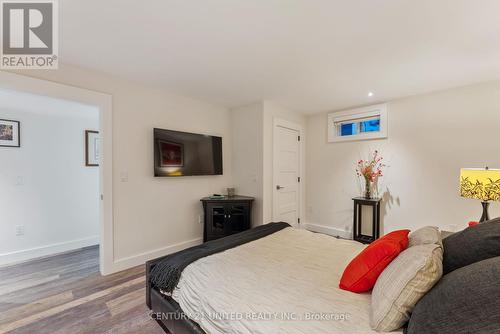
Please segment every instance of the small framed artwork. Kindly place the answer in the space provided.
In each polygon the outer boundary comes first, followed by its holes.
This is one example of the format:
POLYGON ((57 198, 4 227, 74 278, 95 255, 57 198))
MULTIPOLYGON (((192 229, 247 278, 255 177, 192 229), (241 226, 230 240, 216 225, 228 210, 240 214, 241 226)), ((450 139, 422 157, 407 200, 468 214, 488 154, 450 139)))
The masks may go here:
POLYGON ((166 141, 158 141, 160 157, 160 167, 180 167, 184 166, 184 152, 183 145, 179 143, 170 142, 166 141))
POLYGON ((20 123, 19 121, 0 119, 0 146, 5 147, 20 147, 20 123))
POLYGON ((85 132, 85 165, 90 167, 94 167, 99 166, 100 148, 100 142, 99 131, 87 130, 85 132))

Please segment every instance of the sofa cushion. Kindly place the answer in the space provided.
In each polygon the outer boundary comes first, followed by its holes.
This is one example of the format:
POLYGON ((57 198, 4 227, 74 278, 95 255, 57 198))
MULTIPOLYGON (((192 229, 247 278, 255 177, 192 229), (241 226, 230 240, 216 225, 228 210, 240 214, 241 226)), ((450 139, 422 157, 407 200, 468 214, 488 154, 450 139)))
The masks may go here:
POLYGON ((458 269, 444 276, 417 304, 412 313, 407 330, 407 334, 439 334, 492 333, 500 333, 500 257, 494 257, 458 269))
POLYGON ((473 227, 469 227, 462 231, 452 234, 443 240, 444 251, 443 262, 443 269, 445 274, 462 267, 479 261, 493 257, 500 256, 500 217, 480 224, 473 227))

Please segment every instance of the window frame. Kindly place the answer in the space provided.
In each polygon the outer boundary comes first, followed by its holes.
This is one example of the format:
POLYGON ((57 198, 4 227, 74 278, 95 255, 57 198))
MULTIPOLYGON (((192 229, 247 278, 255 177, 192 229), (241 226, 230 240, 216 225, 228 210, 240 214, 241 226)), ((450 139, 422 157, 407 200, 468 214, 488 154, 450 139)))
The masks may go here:
POLYGON ((387 104, 378 104, 376 105, 368 106, 359 108, 329 113, 328 116, 328 142, 336 142, 357 141, 364 140, 383 139, 388 137, 387 114, 387 104), (371 119, 380 118, 380 131, 359 132, 357 134, 345 136, 341 136, 337 127, 337 123, 354 122, 358 120, 363 120, 368 118, 373 118, 371 119))

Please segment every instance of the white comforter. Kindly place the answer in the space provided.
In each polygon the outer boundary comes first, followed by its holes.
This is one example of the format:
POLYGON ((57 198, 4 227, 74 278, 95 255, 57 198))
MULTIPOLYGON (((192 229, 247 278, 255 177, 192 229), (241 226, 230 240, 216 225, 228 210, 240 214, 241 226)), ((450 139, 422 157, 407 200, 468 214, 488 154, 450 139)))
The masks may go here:
POLYGON ((369 322, 370 294, 356 294, 339 289, 338 285, 345 266, 365 247, 357 242, 338 239, 329 236, 292 228, 287 228, 269 236, 217 254, 203 258, 189 265, 183 272, 177 287, 172 296, 190 318, 197 322, 206 333, 251 333, 255 334, 296 333, 310 334, 323 333, 376 333, 370 329, 369 322))

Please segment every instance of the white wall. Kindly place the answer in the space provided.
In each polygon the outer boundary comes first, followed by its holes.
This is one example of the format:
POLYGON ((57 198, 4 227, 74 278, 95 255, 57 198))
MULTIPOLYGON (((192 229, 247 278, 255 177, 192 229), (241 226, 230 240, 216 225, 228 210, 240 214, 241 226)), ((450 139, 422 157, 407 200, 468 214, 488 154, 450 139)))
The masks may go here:
MULTIPOLYGON (((305 129, 306 119, 304 115, 289 110, 268 101, 262 101, 247 106, 231 109, 233 133, 233 159, 234 175, 233 182, 239 194, 252 196, 256 198, 253 213, 254 226, 272 221, 273 197, 273 133, 274 119, 278 118, 298 124, 305 129)), ((302 200, 303 208, 306 200, 302 200)), ((305 169, 305 163, 301 168, 305 169)))
POLYGON ((99 130, 99 114, 96 108, 57 99, 0 90, 0 118, 21 121, 21 148, 0 147, 0 210, 1 214, 0 235, 0 264, 10 263, 99 243, 99 169, 95 167, 85 167, 84 146, 84 130, 99 130), (24 226, 25 234, 21 236, 16 236, 16 226, 24 226))
POLYGON ((233 145, 233 151, 232 155, 233 165, 233 183, 238 195, 242 195, 256 197, 253 204, 252 215, 253 225, 259 225, 263 224, 263 156, 262 152, 263 144, 263 103, 256 103, 251 105, 238 108, 231 110, 231 117, 233 145))
MULTIPOLYGON (((356 160, 366 157, 371 150, 379 149, 389 165, 382 180, 381 190, 385 192, 383 204, 383 219, 385 232, 400 228, 416 228, 427 225, 436 225, 449 231, 465 227, 468 221, 478 220, 481 215, 480 201, 460 198, 458 192, 460 167, 500 167, 500 132, 498 128, 500 121, 500 82, 465 87, 432 94, 401 99, 389 103, 389 137, 385 140, 363 141, 340 143, 327 143, 327 113, 322 113, 309 117, 307 127, 307 221, 323 231, 340 234, 345 230, 352 231, 352 197, 360 195, 354 170, 356 160)), ((500 216, 500 203, 492 203, 490 213, 492 217, 500 216)))
POLYGON ((224 192, 226 187, 232 185, 230 117, 228 109, 123 80, 101 73, 66 65, 61 65, 58 71, 22 71, 21 74, 109 94, 113 97, 113 218, 114 262, 113 271, 141 264, 145 261, 197 243, 202 242, 202 224, 198 223, 202 210, 199 199, 210 194, 224 192), (224 176, 201 176, 170 178, 153 178, 153 150, 152 139, 154 127, 223 136, 224 176))

